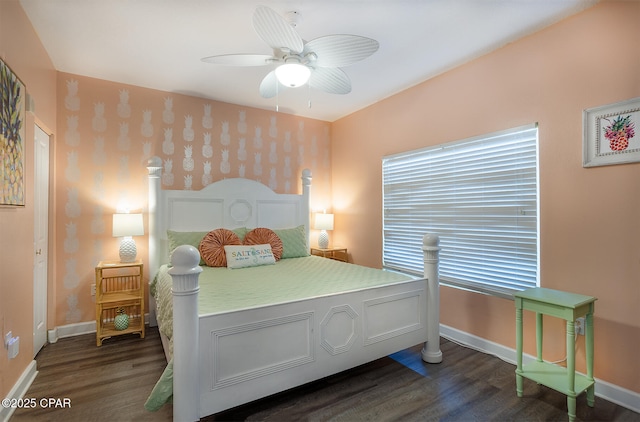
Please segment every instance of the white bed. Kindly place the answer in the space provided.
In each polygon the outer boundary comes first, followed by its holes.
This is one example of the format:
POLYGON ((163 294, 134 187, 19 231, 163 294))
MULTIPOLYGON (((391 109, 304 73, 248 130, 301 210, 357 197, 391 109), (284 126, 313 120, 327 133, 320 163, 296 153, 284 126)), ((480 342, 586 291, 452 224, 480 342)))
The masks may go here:
MULTIPOLYGON (((386 285, 321 295, 239 310, 198 315, 200 256, 193 246, 181 246, 172 253, 170 273, 173 279, 173 391, 174 421, 192 421, 366 363, 423 342, 422 358, 427 363, 439 363, 442 359, 439 343, 439 323, 438 240, 436 236, 424 235, 425 277, 386 285)), ((277 194, 261 183, 245 179, 226 179, 212 184, 200 191, 161 190, 161 160, 156 157, 149 162, 149 273, 152 278, 169 257, 167 230, 186 232, 240 227, 282 229, 304 225, 308 242, 309 235, 311 174, 307 169, 302 174, 302 195, 277 194)), ((150 323, 155 324, 155 299, 150 297, 150 323)))

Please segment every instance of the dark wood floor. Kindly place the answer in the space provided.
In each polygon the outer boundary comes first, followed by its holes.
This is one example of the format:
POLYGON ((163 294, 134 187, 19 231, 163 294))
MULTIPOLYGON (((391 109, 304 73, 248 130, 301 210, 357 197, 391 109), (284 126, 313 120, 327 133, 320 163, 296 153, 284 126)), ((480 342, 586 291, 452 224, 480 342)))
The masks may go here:
MULTIPOLYGON (((494 357, 442 340, 443 363, 435 365, 424 364, 420 359, 420 345, 392 356, 316 382, 203 419, 209 421, 398 421, 567 421, 565 396, 547 388, 525 380, 525 393, 523 398, 516 397, 514 366, 494 357)), ((60 340, 45 347, 36 358, 39 373, 26 396, 39 399, 50 397, 70 400, 71 408, 23 409, 15 411, 12 421, 172 421, 172 406, 168 405, 158 412, 147 412, 142 406, 166 364, 157 330, 152 327, 143 341, 134 335, 105 340, 103 347, 95 347, 95 335, 85 335, 60 340)), ((577 400, 577 421, 640 421, 639 414, 596 397, 596 408, 589 408, 583 393, 577 400)))

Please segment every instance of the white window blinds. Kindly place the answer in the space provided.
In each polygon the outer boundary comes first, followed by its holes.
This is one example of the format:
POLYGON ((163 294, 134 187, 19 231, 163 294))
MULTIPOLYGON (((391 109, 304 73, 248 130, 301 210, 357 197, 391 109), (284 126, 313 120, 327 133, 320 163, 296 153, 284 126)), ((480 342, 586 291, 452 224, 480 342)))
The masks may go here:
POLYGON ((383 157, 383 264, 385 268, 422 275, 422 236, 429 232, 440 235, 440 275, 442 283, 491 294, 510 297, 512 292, 538 286, 538 157, 537 124, 527 126, 442 145, 383 157))

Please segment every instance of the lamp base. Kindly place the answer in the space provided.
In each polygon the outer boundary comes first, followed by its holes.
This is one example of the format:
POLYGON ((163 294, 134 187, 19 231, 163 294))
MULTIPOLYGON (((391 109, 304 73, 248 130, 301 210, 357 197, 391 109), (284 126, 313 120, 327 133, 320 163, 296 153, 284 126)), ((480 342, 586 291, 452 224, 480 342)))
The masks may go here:
POLYGON ((120 245, 119 251, 120 261, 124 263, 135 262, 137 254, 137 250, 135 242, 131 236, 127 236, 122 238, 120 245))
POLYGON ((327 249, 329 244, 329 240, 327 231, 326 230, 322 230, 319 236, 318 241, 318 247, 321 249, 327 249))

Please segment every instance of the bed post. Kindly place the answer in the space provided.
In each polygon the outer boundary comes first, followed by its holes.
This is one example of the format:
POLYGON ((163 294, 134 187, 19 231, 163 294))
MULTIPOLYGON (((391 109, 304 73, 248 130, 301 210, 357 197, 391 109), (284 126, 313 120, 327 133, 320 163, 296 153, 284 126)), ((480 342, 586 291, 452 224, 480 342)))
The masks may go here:
MULTIPOLYGON (((160 260, 157 240, 158 226, 159 222, 157 213, 158 209, 157 205, 161 187, 160 179, 161 180, 162 161, 159 157, 155 156, 148 160, 147 171, 148 169, 148 262, 149 266, 147 272, 150 283, 158 271, 160 260)), ((149 297, 147 302, 149 307, 149 326, 157 326, 155 299, 149 292, 149 297)))
POLYGON ((173 286, 172 290, 173 296, 173 417, 174 421, 198 421, 200 417, 200 374, 198 369, 199 357, 199 326, 198 309, 199 275, 202 269, 199 265, 200 255, 195 247, 188 245, 183 245, 176 248, 171 256, 172 268, 167 271, 172 276, 173 286))
POLYGON ((312 177, 311 170, 309 169, 304 169, 301 176, 302 182, 302 193, 303 199, 302 203, 303 205, 301 211, 303 215, 301 216, 305 226, 307 243, 307 250, 310 246, 310 204, 310 193, 312 177))
POLYGON ((423 238, 424 270, 424 276, 427 281, 427 340, 422 351, 422 359, 428 363, 438 363, 442 362, 442 353, 440 349, 439 310, 440 310, 439 289, 439 273, 438 269, 439 259, 439 237, 434 234, 426 234, 423 238))

